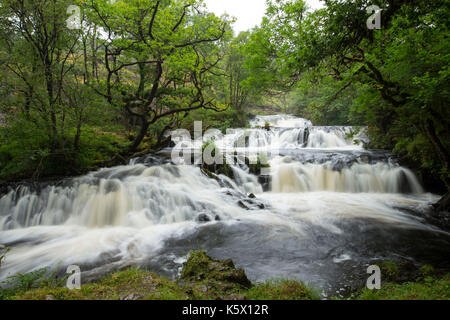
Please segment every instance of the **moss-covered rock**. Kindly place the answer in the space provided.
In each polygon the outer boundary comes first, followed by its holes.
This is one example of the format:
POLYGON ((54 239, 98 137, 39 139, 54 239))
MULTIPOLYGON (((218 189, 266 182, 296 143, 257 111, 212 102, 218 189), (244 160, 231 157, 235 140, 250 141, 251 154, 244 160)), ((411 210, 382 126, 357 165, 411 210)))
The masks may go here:
POLYGON ((377 264, 380 266, 382 278, 382 281, 397 283, 401 283, 409 281, 414 281, 421 276, 419 268, 409 261, 396 262, 388 261, 384 261, 377 264))
POLYGON ((269 281, 265 283, 255 286, 250 289, 247 294, 247 298, 253 300, 265 299, 272 300, 319 300, 320 298, 319 293, 315 290, 306 286, 302 283, 297 281, 291 280, 281 280, 277 281, 269 281))
POLYGON ((197 251, 191 253, 189 258, 182 269, 181 280, 192 281, 204 281, 216 284, 220 286, 227 291, 227 289, 243 289, 250 288, 252 285, 250 281, 245 274, 244 270, 236 268, 232 260, 225 260, 221 261, 210 258, 204 251, 197 251))
POLYGON ((270 168, 270 164, 268 162, 267 156, 263 154, 259 154, 257 158, 257 159, 256 163, 252 163, 249 158, 245 158, 245 162, 246 164, 249 168, 249 172, 254 175, 259 176, 262 174, 262 169, 265 168, 270 168))
MULTIPOLYGON (((54 281, 39 281, 39 287, 33 287, 27 290, 24 285, 9 291, 0 289, 0 299, 37 300, 215 300, 219 299, 232 300, 307 300, 320 299, 317 291, 305 285, 301 282, 292 280, 278 280, 255 284, 251 283, 243 270, 236 268, 232 260, 214 260, 203 251, 192 252, 183 268, 181 277, 176 281, 172 281, 146 270, 129 269, 113 273, 93 283, 83 284, 80 290, 70 290, 54 281)), ((394 299, 409 300, 423 299, 444 300, 450 299, 450 274, 437 275, 433 267, 427 265, 416 269, 416 280, 399 283, 383 280, 381 290, 361 290, 346 298, 355 300, 368 299, 390 300, 394 299)), ((399 281, 400 273, 412 267, 404 263, 380 262, 379 264, 386 277, 399 281)), ((27 280, 30 276, 23 275, 27 280)))

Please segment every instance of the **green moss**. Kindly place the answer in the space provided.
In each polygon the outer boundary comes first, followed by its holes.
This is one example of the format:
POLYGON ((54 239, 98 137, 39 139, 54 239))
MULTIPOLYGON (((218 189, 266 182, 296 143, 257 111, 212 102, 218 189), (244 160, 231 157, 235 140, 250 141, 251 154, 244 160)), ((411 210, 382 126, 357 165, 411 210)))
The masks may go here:
POLYGON ((28 289, 23 288, 3 297, 3 299, 26 300, 44 300, 48 299, 61 300, 162 300, 224 300, 249 299, 253 300, 284 299, 296 300, 301 299, 317 299, 317 295, 310 289, 298 282, 285 280, 271 281, 253 286, 246 276, 244 270, 236 269, 232 260, 215 260, 206 255, 203 251, 192 252, 182 271, 181 279, 172 281, 148 271, 136 269, 130 269, 114 273, 96 282, 83 285, 80 290, 70 290, 62 286, 58 287, 54 285, 28 289))
POLYGON ((250 289, 247 293, 247 298, 251 300, 318 300, 319 296, 317 292, 313 289, 306 286, 300 282, 289 280, 279 280, 275 281, 269 281, 255 286, 250 289))
POLYGON ((394 281, 399 275, 399 268, 397 264, 393 262, 389 261, 383 261, 380 265, 381 275, 382 273, 383 279, 390 281, 394 281))
MULTIPOLYGON (((181 277, 176 281, 171 281, 152 272, 133 268, 111 274, 96 282, 82 285, 81 290, 70 290, 64 287, 61 282, 51 280, 49 275, 44 276, 45 281, 37 281, 35 273, 15 277, 16 280, 25 279, 33 279, 33 281, 19 281, 20 286, 6 290, 0 290, 0 299, 29 300, 145 300, 291 300, 314 300, 319 299, 318 292, 301 282, 290 280, 274 280, 252 285, 246 276, 244 271, 236 268, 232 260, 216 260, 211 258, 203 251, 191 252, 188 260, 183 267, 181 277)), ((402 283, 382 282, 382 289, 373 291, 365 289, 354 294, 347 299, 359 300, 450 300, 450 274, 441 277, 433 276, 433 268, 429 266, 424 266, 420 269, 423 277, 415 281, 402 283)), ((389 271, 391 275, 396 275, 399 271, 398 264, 387 262, 380 267, 389 271)))
POLYGON ((219 150, 216 145, 214 141, 211 140, 207 140, 202 146, 202 153, 204 154, 206 149, 209 148, 211 148, 212 149, 211 154, 212 157, 215 157, 216 153, 219 153, 219 150))
POLYGON ((257 162, 255 163, 250 163, 250 161, 247 157, 246 160, 247 165, 248 163, 250 173, 251 173, 258 176, 261 175, 262 171, 262 168, 270 168, 270 164, 268 162, 267 154, 261 153, 257 155, 257 162))
POLYGON ((218 177, 213 173, 211 171, 204 167, 202 167, 201 170, 205 175, 212 179, 218 180, 218 177))
POLYGON ((433 275, 435 272, 435 270, 433 266, 429 265, 423 265, 420 269, 419 271, 422 277, 427 277, 433 275))
POLYGON ((225 260, 223 261, 215 260, 206 255, 206 252, 202 251, 195 251, 197 252, 192 252, 182 271, 181 278, 182 280, 193 281, 204 281, 221 283, 219 282, 227 283, 229 288, 233 287, 236 289, 247 288, 251 287, 251 283, 246 276, 244 271, 241 269, 236 269, 232 260, 225 260))
POLYGON ((427 277, 420 281, 416 282, 407 282, 402 284, 388 283, 382 283, 382 286, 380 290, 371 290, 365 289, 360 293, 354 296, 353 299, 358 300, 450 300, 450 274, 448 274, 440 278, 427 277))
MULTIPOLYGON (((217 177, 212 174, 212 173, 225 175, 231 179, 234 179, 234 174, 232 169, 228 163, 225 155, 221 155, 222 159, 222 164, 217 163, 209 165, 203 162, 202 167, 203 172, 210 177, 217 180, 217 177)), ((213 141, 209 140, 202 145, 202 152, 204 156, 206 148, 212 148, 211 155, 212 157, 216 157, 216 155, 220 155, 220 151, 213 141)))
POLYGON ((95 283, 83 285, 80 290, 71 290, 64 287, 46 287, 25 291, 21 291, 10 297, 11 299, 28 300, 43 300, 51 298, 57 300, 127 300, 125 299, 134 300, 140 299, 155 300, 164 300, 177 299, 182 300, 190 298, 185 292, 174 283, 153 273, 147 271, 136 269, 130 269, 112 274, 95 283))

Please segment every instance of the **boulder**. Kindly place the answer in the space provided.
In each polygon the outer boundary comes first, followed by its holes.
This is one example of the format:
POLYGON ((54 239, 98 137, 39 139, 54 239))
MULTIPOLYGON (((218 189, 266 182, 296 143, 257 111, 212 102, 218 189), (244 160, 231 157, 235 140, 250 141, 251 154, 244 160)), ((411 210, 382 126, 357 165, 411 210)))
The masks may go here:
POLYGON ((250 281, 245 274, 244 270, 236 268, 232 260, 216 260, 211 258, 203 251, 197 251, 191 253, 188 261, 184 264, 180 280, 182 281, 208 283, 208 287, 229 291, 233 291, 250 288, 252 285, 250 281))
POLYGON ((450 210, 450 193, 448 193, 445 195, 435 204, 433 206, 436 212, 449 212, 450 210))

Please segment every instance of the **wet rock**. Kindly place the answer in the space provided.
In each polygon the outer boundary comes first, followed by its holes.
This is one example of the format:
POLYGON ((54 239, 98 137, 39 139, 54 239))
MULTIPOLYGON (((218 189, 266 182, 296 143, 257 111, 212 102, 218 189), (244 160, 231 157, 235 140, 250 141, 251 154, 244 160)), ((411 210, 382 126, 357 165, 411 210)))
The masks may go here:
POLYGON ((399 181, 400 187, 400 192, 403 193, 408 194, 412 193, 412 189, 410 183, 409 185, 408 179, 404 171, 400 171, 400 178, 399 176, 400 182, 399 181))
POLYGON ((139 294, 135 293, 131 293, 131 294, 124 295, 120 297, 120 300, 130 301, 133 300, 138 300, 142 298, 143 296, 139 294))
POLYGON ((248 197, 251 199, 255 199, 257 197, 252 193, 250 193, 248 197))
POLYGON ((262 175, 258 177, 258 182, 262 185, 264 192, 270 191, 270 188, 271 176, 266 175, 262 175))
POLYGON ((221 219, 219 215, 216 215, 215 217, 215 221, 221 221, 221 219))
POLYGON ((227 160, 225 156, 223 158, 223 163, 221 164, 216 163, 211 165, 208 165, 204 162, 201 166, 202 171, 211 178, 218 180, 217 174, 218 175, 224 175, 233 180, 234 178, 234 173, 230 165, 228 163, 227 165, 227 160))
POLYGON ((363 155, 360 157, 360 161, 364 163, 369 164, 370 162, 370 157, 367 155, 363 155))
POLYGON ((265 205, 263 203, 249 198, 250 199, 239 200, 237 204, 242 208, 246 210, 252 210, 265 209, 265 205))
POLYGON ((435 204, 433 206, 436 212, 449 212, 450 210, 450 193, 448 193, 444 196, 435 204))
POLYGON ((310 133, 310 132, 309 128, 306 128, 304 132, 303 139, 303 147, 306 147, 308 144, 310 133))
MULTIPOLYGON (((235 267, 234 262, 230 259, 225 259, 227 260, 223 260, 222 263, 223 266, 234 269, 235 267)), ((225 267, 224 269, 226 269, 225 267)))
POLYGON ((245 204, 244 201, 240 200, 238 202, 239 207, 244 208, 242 209, 250 210, 250 207, 245 204))
POLYGON ((200 214, 197 218, 198 221, 201 222, 210 222, 211 220, 211 218, 206 214, 200 214))

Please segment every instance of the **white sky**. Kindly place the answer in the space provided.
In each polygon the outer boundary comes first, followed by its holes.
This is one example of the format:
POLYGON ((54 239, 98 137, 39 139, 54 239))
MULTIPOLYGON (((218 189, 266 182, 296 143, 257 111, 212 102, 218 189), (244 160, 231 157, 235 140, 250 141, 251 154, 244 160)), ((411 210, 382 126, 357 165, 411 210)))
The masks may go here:
MULTIPOLYGON (((265 13, 266 8, 265 4, 266 0, 204 0, 208 8, 217 15, 220 15, 226 13, 237 18, 238 19, 234 25, 234 30, 238 33, 252 28, 255 26, 260 24, 265 13)), ((320 8, 324 5, 318 0, 306 0, 307 4, 314 9, 320 8)))

